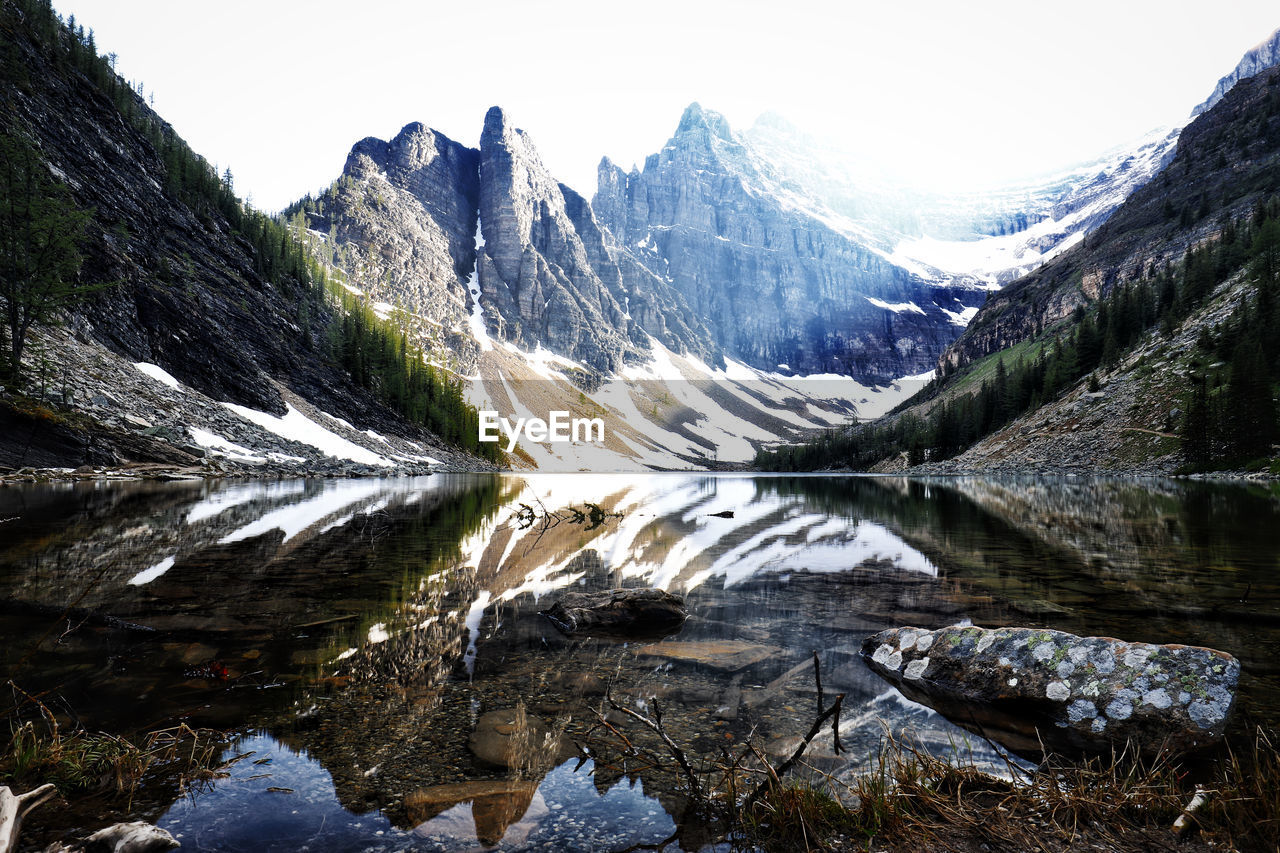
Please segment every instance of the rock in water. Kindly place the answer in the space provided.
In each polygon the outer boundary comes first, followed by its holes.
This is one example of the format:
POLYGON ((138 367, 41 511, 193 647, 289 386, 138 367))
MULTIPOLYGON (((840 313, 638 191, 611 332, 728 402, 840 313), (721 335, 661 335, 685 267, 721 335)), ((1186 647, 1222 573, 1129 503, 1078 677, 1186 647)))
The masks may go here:
POLYGON ((871 669, 901 689, 910 698, 928 705, 960 725, 999 741, 1018 754, 1038 758, 1044 753, 1103 753, 1131 742, 1147 754, 1165 747, 1182 753, 1220 741, 1234 703, 1240 665, 1232 655, 1202 647, 1132 643, 1106 637, 1081 637, 1058 631, 1024 628, 989 629, 954 626, 935 630, 905 627, 883 631, 864 640, 861 654, 871 669))
POLYGON ((522 706, 487 712, 480 717, 469 739, 468 747, 477 760, 485 766, 531 772, 543 772, 578 753, 571 742, 555 733, 540 719, 526 713, 522 706))
POLYGON ((565 634, 581 634, 636 637, 643 636, 662 636, 673 632, 682 625, 688 614, 682 598, 657 588, 617 588, 593 593, 569 593, 543 614, 565 634))

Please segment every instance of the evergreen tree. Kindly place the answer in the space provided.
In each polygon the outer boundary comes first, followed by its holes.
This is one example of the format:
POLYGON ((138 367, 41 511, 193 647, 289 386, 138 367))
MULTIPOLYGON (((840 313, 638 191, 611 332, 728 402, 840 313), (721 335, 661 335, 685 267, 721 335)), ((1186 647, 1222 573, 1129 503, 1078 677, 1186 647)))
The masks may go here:
POLYGON ((1185 414, 1182 432, 1183 438, 1183 451, 1189 465, 1196 469, 1202 470, 1208 467, 1212 460, 1211 419, 1206 375, 1198 371, 1191 376, 1192 387, 1185 414))
POLYGON ((33 146, 16 133, 0 132, 0 295, 4 303, 7 339, 0 375, 13 384, 19 380, 26 337, 32 325, 51 321, 58 310, 80 301, 103 285, 83 285, 77 280, 82 258, 78 247, 93 211, 78 209, 65 185, 55 180, 33 146))
POLYGON ((1276 412, 1267 365, 1260 342, 1256 337, 1251 336, 1238 344, 1232 356, 1224 409, 1227 422, 1227 444, 1225 448, 1228 460, 1235 463, 1243 463, 1261 457, 1268 456, 1276 434, 1276 412))

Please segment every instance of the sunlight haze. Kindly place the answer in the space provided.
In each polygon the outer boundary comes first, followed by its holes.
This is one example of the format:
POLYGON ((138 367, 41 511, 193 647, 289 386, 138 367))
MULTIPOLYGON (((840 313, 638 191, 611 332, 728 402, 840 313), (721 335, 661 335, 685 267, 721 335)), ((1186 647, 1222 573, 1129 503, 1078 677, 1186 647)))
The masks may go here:
POLYGON ((1200 15, 1158 2, 1046 4, 1008 2, 884 4, 813 2, 547 2, 427 3, 232 2, 203 6, 143 1, 63 0, 55 8, 94 31, 100 52, 116 52, 121 75, 144 84, 157 109, 197 151, 235 174, 237 192, 270 212, 336 178, 352 144, 365 136, 391 137, 405 124, 418 120, 465 144, 476 145, 486 109, 496 103, 530 134, 552 173, 590 198, 595 191, 595 167, 603 154, 628 169, 665 144, 686 105, 695 100, 745 130, 762 111, 776 111, 810 134, 827 138, 904 179, 933 188, 989 184, 1051 170, 1135 140, 1156 127, 1181 122, 1246 52, 1280 24, 1273 2, 1217 4, 1200 15))

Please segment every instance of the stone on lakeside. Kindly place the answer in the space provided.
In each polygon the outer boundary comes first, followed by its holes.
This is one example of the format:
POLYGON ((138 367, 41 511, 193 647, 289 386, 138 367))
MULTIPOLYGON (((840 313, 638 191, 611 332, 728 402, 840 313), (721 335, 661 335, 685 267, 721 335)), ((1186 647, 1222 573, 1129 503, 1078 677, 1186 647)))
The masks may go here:
POLYGON ((963 727, 991 737, 1019 754, 1038 757, 1045 751, 1063 754, 1117 752, 1130 742, 1147 754, 1166 747, 1180 753, 1210 746, 1221 739, 1235 699, 1240 667, 1234 656, 1209 648, 1124 641, 1107 637, 1082 637, 1059 631, 1013 627, 993 629, 954 626, 933 630, 905 627, 886 630, 865 639, 861 653, 868 666, 914 700, 930 706, 963 727))

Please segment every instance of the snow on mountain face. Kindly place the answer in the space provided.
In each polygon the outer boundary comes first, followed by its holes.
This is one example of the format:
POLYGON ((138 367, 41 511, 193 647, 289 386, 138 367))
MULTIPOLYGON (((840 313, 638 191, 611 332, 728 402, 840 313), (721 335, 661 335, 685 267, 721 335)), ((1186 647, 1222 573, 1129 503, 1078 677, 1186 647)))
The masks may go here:
POLYGON ((944 308, 957 313, 980 303, 985 294, 975 288, 942 289, 891 260, 888 244, 870 227, 838 210, 781 168, 721 116, 694 103, 685 112, 674 135, 662 150, 648 157, 643 171, 624 172, 605 159, 599 169, 599 188, 592 205, 611 238, 613 250, 668 281, 711 332, 714 341, 726 354, 764 371, 785 363, 800 373, 837 373, 880 384, 930 369, 933 356, 957 334, 944 308), (894 311, 881 305, 916 305, 919 311, 894 311))
POLYGON ((1262 71, 1280 64, 1280 29, 1277 29, 1271 36, 1246 53, 1234 70, 1220 79, 1210 97, 1191 111, 1191 118, 1196 117, 1205 112, 1219 102, 1226 93, 1239 81, 1255 75, 1262 71))
POLYGON ((891 261, 931 282, 996 289, 1077 243, 1085 233, 1100 224, 1129 194, 1162 168, 1176 147, 1177 130, 1156 130, 1134 144, 1117 148, 1090 162, 1042 178, 979 191, 944 193, 894 182, 868 164, 858 164, 837 147, 808 137, 777 116, 765 115, 745 135, 754 149, 767 159, 794 191, 835 212, 847 225, 844 232, 887 252, 891 261))
POLYGON ((530 353, 506 341, 481 354, 479 370, 466 387, 467 399, 480 410, 495 412, 503 422, 489 430, 505 450, 516 433, 511 452, 513 465, 548 472, 682 470, 712 468, 751 461, 758 448, 792 440, 859 419, 877 418, 911 396, 933 378, 932 373, 903 377, 883 387, 870 387, 846 376, 832 374, 800 376, 755 369, 729 358, 722 367, 713 367, 694 355, 675 353, 656 340, 650 340, 648 361, 623 367, 617 374, 584 387, 585 366, 540 347, 530 353), (561 441, 548 434, 522 432, 518 421, 548 420, 550 412, 559 412, 563 420, 600 419, 599 431, 562 429, 561 441))

